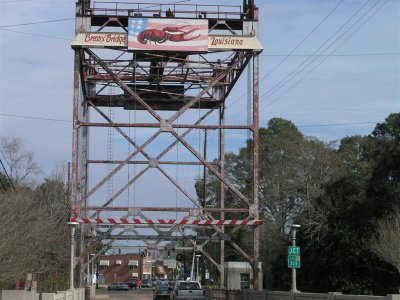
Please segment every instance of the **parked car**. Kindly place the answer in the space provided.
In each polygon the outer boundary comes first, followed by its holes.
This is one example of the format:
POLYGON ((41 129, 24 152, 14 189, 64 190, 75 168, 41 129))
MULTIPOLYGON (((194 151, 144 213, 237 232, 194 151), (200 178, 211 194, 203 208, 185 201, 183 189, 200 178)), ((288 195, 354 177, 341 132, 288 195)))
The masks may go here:
POLYGON ((172 295, 172 299, 174 300, 181 299, 205 299, 203 290, 200 283, 196 281, 177 281, 174 288, 172 295))
POLYGON ((156 286, 158 282, 158 279, 156 278, 152 278, 151 281, 153 286, 156 286))
POLYGON ((141 287, 144 288, 148 288, 152 287, 152 283, 150 279, 144 279, 142 282, 142 283, 141 287))
POLYGON ((123 282, 115 282, 108 286, 108 290, 110 291, 113 290, 118 291, 123 290, 128 291, 130 289, 129 285, 123 282))
POLYGON ((168 286, 169 285, 165 285, 161 284, 163 285, 158 285, 154 291, 153 298, 154 300, 163 299, 170 299, 170 295, 172 291, 172 287, 168 286))
POLYGON ((129 286, 130 289, 136 288, 134 289, 141 288, 142 284, 142 281, 138 278, 130 278, 124 282, 129 286))
POLYGON ((176 282, 176 280, 174 279, 168 279, 168 285, 172 287, 174 287, 176 282))
POLYGON ((168 285, 168 279, 164 278, 159 278, 161 279, 158 279, 157 285, 168 285))

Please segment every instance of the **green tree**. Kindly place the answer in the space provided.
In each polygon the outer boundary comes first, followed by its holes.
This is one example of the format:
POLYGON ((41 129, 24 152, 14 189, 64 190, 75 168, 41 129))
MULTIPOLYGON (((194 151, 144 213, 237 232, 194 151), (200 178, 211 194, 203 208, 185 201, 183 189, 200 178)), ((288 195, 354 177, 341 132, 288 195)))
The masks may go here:
POLYGON ((377 229, 376 225, 378 220, 387 218, 392 211, 399 207, 398 195, 399 189, 398 173, 399 163, 399 136, 400 130, 399 115, 392 114, 382 124, 378 124, 375 129, 368 137, 348 137, 342 140, 338 152, 344 173, 336 180, 326 185, 322 194, 315 199, 319 209, 325 217, 323 229, 318 239, 308 233, 315 229, 313 222, 305 223, 299 237, 299 243, 303 245, 302 258, 303 266, 300 272, 301 281, 300 286, 303 290, 323 292, 332 291, 339 291, 358 294, 386 294, 397 290, 400 279, 395 269, 389 264, 381 261, 367 246, 377 229))
MULTIPOLYGON (((287 253, 284 248, 288 224, 301 215, 303 211, 307 211, 307 222, 324 223, 316 218, 320 211, 316 208, 314 199, 322 193, 324 185, 340 175, 335 144, 323 142, 313 138, 304 137, 292 122, 279 118, 270 119, 267 128, 260 128, 260 177, 259 196, 264 222, 261 238, 262 250, 261 256, 266 275, 265 282, 267 287, 273 287, 275 275, 271 272, 280 253, 287 253)), ((245 195, 251 198, 251 194, 253 182, 252 165, 252 141, 248 140, 246 147, 241 148, 238 154, 228 152, 225 157, 226 165, 226 175, 233 184, 245 195)), ((209 179, 206 198, 208 204, 217 205, 219 200, 219 187, 218 180, 209 174, 209 179)), ((252 251, 252 240, 245 228, 234 232, 233 239, 245 250, 252 251)), ((226 196, 227 207, 245 207, 240 201, 227 191, 226 196)), ((226 252, 226 260, 244 260, 227 246, 226 252)), ((199 199, 203 199, 202 180, 195 184, 199 199)), ((243 217, 242 214, 227 214, 227 218, 239 219, 243 217)), ((218 249, 213 249, 212 253, 218 254, 218 249)))

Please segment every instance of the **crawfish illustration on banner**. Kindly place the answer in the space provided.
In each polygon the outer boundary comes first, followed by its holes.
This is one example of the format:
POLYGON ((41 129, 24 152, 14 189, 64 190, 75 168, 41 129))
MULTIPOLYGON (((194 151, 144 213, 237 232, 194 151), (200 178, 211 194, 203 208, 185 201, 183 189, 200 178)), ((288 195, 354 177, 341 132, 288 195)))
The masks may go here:
POLYGON ((143 50, 198 51, 207 51, 208 47, 208 20, 201 20, 176 19, 146 18, 130 18, 128 25, 128 49, 143 50))

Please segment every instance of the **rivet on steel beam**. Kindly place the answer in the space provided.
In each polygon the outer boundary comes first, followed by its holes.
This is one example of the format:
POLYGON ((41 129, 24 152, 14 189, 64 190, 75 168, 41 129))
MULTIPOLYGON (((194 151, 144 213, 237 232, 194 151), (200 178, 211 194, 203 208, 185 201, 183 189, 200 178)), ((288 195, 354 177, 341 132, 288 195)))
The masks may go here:
POLYGON ((158 165, 158 160, 155 158, 150 158, 149 161, 149 167, 154 168, 156 168, 158 165))
POLYGON ((172 125, 169 120, 161 119, 160 124, 160 128, 161 132, 172 132, 173 128, 172 130, 172 125))
POLYGON ((250 204, 249 209, 249 214, 251 218, 253 218, 257 217, 257 213, 258 207, 256 204, 250 204))

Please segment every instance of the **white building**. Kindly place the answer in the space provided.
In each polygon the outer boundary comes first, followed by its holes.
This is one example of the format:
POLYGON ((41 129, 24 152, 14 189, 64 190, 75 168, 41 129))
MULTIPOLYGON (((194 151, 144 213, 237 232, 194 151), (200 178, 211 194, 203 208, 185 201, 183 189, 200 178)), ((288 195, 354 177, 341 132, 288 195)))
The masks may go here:
MULTIPOLYGON (((247 262, 225 262, 225 287, 228 289, 252 289, 252 283, 253 275, 251 265, 247 262)), ((260 279, 260 283, 262 286, 262 264, 263 263, 259 262, 259 267, 260 279)))

